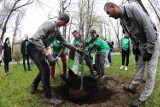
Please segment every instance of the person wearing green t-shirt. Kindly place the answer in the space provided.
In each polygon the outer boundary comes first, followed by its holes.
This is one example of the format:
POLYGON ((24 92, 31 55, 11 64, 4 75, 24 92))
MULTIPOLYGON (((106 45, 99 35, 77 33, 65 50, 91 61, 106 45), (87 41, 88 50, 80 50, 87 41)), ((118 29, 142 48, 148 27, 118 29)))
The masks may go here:
MULTIPOLYGON (((81 71, 80 72, 81 68, 80 70, 81 66, 80 62, 81 56, 81 55, 75 51, 71 50, 70 50, 69 54, 68 65, 68 70, 69 68, 68 73, 70 78, 75 76, 80 75, 81 71)), ((85 41, 83 35, 78 32, 80 31, 74 30, 72 33, 72 34, 74 38, 72 42, 72 43, 75 47, 83 49, 82 48, 84 47, 85 41)))
POLYGON ((122 66, 119 68, 121 69, 125 68, 123 69, 128 70, 129 59, 130 47, 130 41, 129 37, 127 33, 126 34, 125 32, 124 37, 122 37, 120 41, 121 41, 122 55, 122 66), (126 59, 126 63, 125 65, 125 61, 126 59))
MULTIPOLYGON (((60 56, 63 66, 63 74, 66 75, 67 71, 66 56, 67 52, 65 48, 62 43, 60 43, 55 37, 52 41, 51 47, 53 48, 53 56, 55 59, 57 63, 58 60, 60 56)), ((55 65, 56 64, 50 66, 50 72, 51 78, 54 78, 55 72, 55 65)))
POLYGON ((94 29, 90 31, 91 39, 91 41, 94 40, 93 46, 89 49, 89 52, 92 52, 96 50, 95 62, 97 74, 96 78, 97 77, 102 79, 107 76, 104 74, 104 66, 106 54, 107 49, 106 46, 106 42, 103 41, 99 36, 98 34, 97 36, 96 29, 95 31, 94 29))

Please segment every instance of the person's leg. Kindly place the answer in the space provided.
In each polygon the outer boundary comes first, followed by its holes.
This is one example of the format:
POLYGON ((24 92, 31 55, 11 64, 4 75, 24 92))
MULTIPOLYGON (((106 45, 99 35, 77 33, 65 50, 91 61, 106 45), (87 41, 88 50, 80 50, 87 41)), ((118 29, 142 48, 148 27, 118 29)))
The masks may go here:
POLYGON ((27 60, 28 70, 31 71, 29 59, 29 55, 27 54, 26 56, 27 60))
MULTIPOLYGON (((55 72, 55 65, 50 65, 50 72, 51 78, 54 78, 55 72)), ((53 53, 53 57, 55 58, 56 57, 53 53)))
POLYGON ((122 65, 125 65, 125 52, 122 48, 122 65))
POLYGON ((109 50, 108 56, 108 60, 110 64, 111 62, 111 50, 109 50))
POLYGON ((7 73, 9 73, 9 62, 6 62, 7 73))
POLYGON ((66 60, 67 62, 66 57, 66 55, 64 54, 60 56, 62 61, 63 68, 63 72, 66 76, 67 72, 67 65, 66 60))
POLYGON ((4 64, 5 76, 7 73, 7 63, 5 61, 4 64))
POLYGON ((100 71, 100 75, 101 77, 105 74, 104 71, 105 73, 104 66, 106 54, 106 52, 102 52, 101 54, 100 52, 99 61, 100 71))
POLYGON ((129 50, 130 49, 126 50, 126 66, 130 65, 129 64, 129 53, 130 55, 129 50))
POLYGON ((122 60, 122 64, 120 68, 121 69, 125 68, 124 67, 125 61, 125 52, 122 48, 122 54, 121 52, 122 60))
POLYGON ((38 68, 40 72, 34 80, 33 83, 36 89, 38 85, 38 84, 40 81, 41 80, 43 87, 44 94, 45 98, 51 98, 52 96, 50 86, 50 78, 49 80, 50 75, 49 71, 49 67, 46 61, 45 60, 44 56, 39 52, 35 46, 36 45, 30 44, 29 43, 28 48, 29 55, 35 63, 38 68))
POLYGON ((24 71, 26 71, 26 64, 25 66, 26 55, 23 54, 23 63, 24 71))
POLYGON ((85 55, 85 59, 86 63, 89 68, 91 74, 95 74, 92 72, 94 71, 93 68, 91 60, 89 55, 85 55))
POLYGON ((106 51, 105 62, 105 66, 108 67, 109 66, 109 62, 108 58, 109 50, 106 51))
POLYGON ((152 56, 151 59, 147 64, 147 72, 148 70, 147 75, 146 84, 144 89, 142 93, 141 94, 139 99, 142 101, 144 101, 149 97, 153 90, 154 86, 156 73, 158 61, 159 53, 159 41, 157 40, 155 48, 152 56))
POLYGON ((99 59, 100 55, 101 54, 96 54, 95 59, 95 63, 97 74, 98 75, 100 75, 100 62, 99 64, 100 60, 99 62, 100 58, 99 59))
POLYGON ((0 65, 1 67, 2 60, 0 60, 0 65))

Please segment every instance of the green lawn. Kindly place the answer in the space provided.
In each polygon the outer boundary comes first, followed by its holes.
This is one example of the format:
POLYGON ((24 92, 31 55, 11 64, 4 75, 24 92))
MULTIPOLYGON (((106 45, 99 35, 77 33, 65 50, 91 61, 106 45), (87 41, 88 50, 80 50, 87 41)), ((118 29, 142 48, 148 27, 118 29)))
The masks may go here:
MULTIPOLYGON (((4 69, 2 65, 0 68, 0 107, 47 107, 45 106, 50 107, 52 106, 46 104, 39 99, 39 96, 41 95, 33 95, 29 93, 29 90, 31 83, 36 75, 38 71, 36 66, 34 65, 35 64, 31 65, 32 71, 26 72, 24 72, 22 65, 23 64, 19 65, 10 65, 10 69, 11 73, 7 76, 4 76, 4 69)), ((112 58, 112 62, 113 62, 110 68, 106 68, 106 72, 107 76, 112 77, 119 77, 126 78, 127 81, 125 82, 130 82, 132 79, 134 75, 134 70, 133 72, 134 66, 133 54, 130 58, 129 70, 127 71, 122 71, 118 68, 121 66, 121 59, 120 55, 118 56, 113 56, 112 58)), ((158 66, 156 78, 156 81, 154 89, 151 95, 144 105, 141 107, 160 107, 160 66, 158 66)), ((55 87, 61 84, 61 81, 58 76, 59 72, 57 72, 56 73, 56 77, 54 81, 52 80, 51 79, 51 84, 54 88, 55 87)), ((72 103, 66 102, 66 103, 61 106, 65 107, 74 107, 72 103)), ((135 96, 131 99, 128 99, 128 104, 127 103, 126 106, 127 107, 130 102, 139 96, 135 96)), ((88 74, 88 68, 85 67, 86 75, 88 74)), ((83 107, 87 106, 84 103, 83 107)), ((104 104, 99 105, 102 106, 106 104, 104 104)), ((41 85, 38 87, 41 88, 41 85)), ((57 70, 58 71, 58 67, 57 70)))

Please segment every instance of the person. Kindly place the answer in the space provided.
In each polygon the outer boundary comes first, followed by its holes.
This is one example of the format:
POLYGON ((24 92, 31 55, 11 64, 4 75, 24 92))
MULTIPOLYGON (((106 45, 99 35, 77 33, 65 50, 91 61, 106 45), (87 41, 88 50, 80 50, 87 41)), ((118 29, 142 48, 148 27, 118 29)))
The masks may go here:
POLYGON ((130 47, 130 41, 129 37, 127 33, 126 34, 125 32, 124 37, 120 38, 122 39, 120 40, 122 53, 121 52, 122 56, 122 66, 120 67, 121 71, 124 67, 124 70, 128 70, 129 61, 130 47), (126 64, 125 62, 126 59, 126 64))
POLYGON ((113 49, 113 42, 114 41, 110 42, 106 40, 105 40, 107 44, 108 44, 110 49, 108 55, 108 60, 111 65, 112 60, 111 53, 113 49))
POLYGON ((25 73, 26 71, 26 67, 25 62, 27 59, 28 71, 31 71, 30 65, 28 52, 27 48, 28 44, 28 35, 25 35, 25 40, 22 42, 21 47, 21 53, 23 56, 23 65, 25 73))
POLYGON ((123 89, 126 91, 132 92, 136 92, 137 88, 140 84, 144 76, 144 73, 147 68, 147 73, 146 84, 144 89, 139 98, 132 102, 131 105, 133 107, 137 107, 145 102, 152 92, 153 91, 156 73, 158 61, 159 51, 159 39, 158 35, 157 30, 154 23, 153 23, 149 17, 136 2, 134 2, 126 3, 120 6, 117 6, 115 3, 109 2, 105 4, 104 9, 107 14, 111 17, 115 18, 116 19, 120 19, 123 30, 128 33, 133 45, 135 54, 136 66, 135 76, 133 80, 130 85, 124 85, 123 89), (138 42, 139 46, 137 44, 138 42))
POLYGON ((106 54, 107 49, 106 46, 107 46, 106 42, 101 39, 97 33, 96 30, 92 29, 90 32, 91 37, 90 41, 94 41, 94 42, 93 46, 89 49, 89 52, 92 52, 96 50, 95 63, 97 74, 97 76, 95 77, 100 78, 102 79, 106 77, 105 72, 104 65, 106 54))
POLYGON ((5 75, 6 77, 9 73, 9 63, 12 59, 11 58, 11 49, 10 40, 8 36, 5 40, 3 47, 4 51, 4 56, 3 54, 4 58, 4 63, 5 75))
POLYGON ((0 65, 1 67, 2 59, 2 52, 3 48, 1 38, 0 41, 0 65))
MULTIPOLYGON (((68 67, 69 70, 68 71, 69 77, 70 79, 81 75, 81 69, 82 65, 81 63, 83 59, 82 58, 83 56, 73 50, 70 50, 69 52, 68 67)), ((74 38, 72 43, 75 47, 83 49, 85 44, 85 41, 83 35, 81 34, 76 30, 75 29, 72 33, 72 34, 74 38)))
MULTIPOLYGON (((63 73, 66 77, 67 72, 67 68, 66 57, 67 52, 65 48, 65 46, 63 46, 63 44, 59 42, 56 38, 54 38, 51 44, 51 46, 53 49, 53 58, 54 56, 56 63, 58 60, 60 56, 63 66, 63 73)), ((54 78, 55 72, 55 65, 51 65, 50 68, 51 79, 52 78, 54 78)))
POLYGON ((35 33, 29 40, 28 49, 28 53, 31 58, 39 69, 39 72, 35 78, 31 85, 31 91, 30 89, 31 94, 34 94, 38 92, 38 88, 37 88, 40 81, 41 81, 43 89, 44 97, 44 101, 51 104, 55 104, 58 105, 62 103, 62 101, 56 98, 52 97, 51 89, 50 84, 50 71, 49 66, 45 59, 45 58, 49 61, 50 65, 54 65, 55 64, 55 60, 51 54, 47 51, 47 48, 49 44, 47 43, 49 37, 53 38, 55 37, 65 46, 69 48, 77 51, 82 54, 83 54, 82 51, 71 44, 67 42, 61 34, 58 28, 64 26, 68 23, 70 18, 68 14, 63 13, 61 14, 60 14, 57 20, 50 19, 42 24, 35 33))

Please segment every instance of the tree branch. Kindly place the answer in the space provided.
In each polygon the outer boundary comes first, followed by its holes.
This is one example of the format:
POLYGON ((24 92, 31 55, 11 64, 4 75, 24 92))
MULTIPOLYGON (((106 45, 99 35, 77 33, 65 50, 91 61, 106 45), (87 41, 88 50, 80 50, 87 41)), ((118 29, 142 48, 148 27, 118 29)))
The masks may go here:
POLYGON ((29 0, 28 1, 28 2, 20 6, 13 9, 13 11, 15 11, 20 8, 33 3, 33 1, 29 0))

